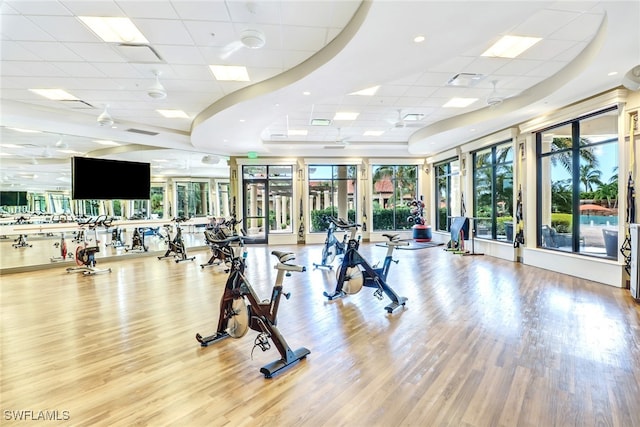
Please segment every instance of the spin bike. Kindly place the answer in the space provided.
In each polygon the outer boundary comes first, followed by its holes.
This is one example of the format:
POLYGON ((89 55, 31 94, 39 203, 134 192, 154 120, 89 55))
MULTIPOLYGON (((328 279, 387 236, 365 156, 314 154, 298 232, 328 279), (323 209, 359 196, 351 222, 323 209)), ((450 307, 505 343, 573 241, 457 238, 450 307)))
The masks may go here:
POLYGON ((333 267, 332 263, 337 255, 343 255, 347 246, 347 232, 344 233, 342 241, 340 241, 336 238, 335 233, 336 226, 331 217, 324 217, 323 219, 329 223, 327 230, 327 235, 322 252, 322 259, 320 264, 314 263, 314 268, 325 267, 332 269, 333 267))
MULTIPOLYGON (((12 245, 13 248, 21 248, 32 247, 33 245, 28 243, 27 240, 27 235, 25 234, 19 234, 18 238, 14 240, 14 242, 12 245)), ((29 219, 30 218, 24 216, 20 216, 20 217, 16 219, 16 224, 26 224, 29 219)))
POLYGON ((171 240, 171 225, 165 225, 165 229, 167 230, 167 236, 168 248, 166 252, 163 256, 158 256, 159 260, 170 257, 174 257, 176 263, 184 261, 191 261, 195 259, 195 256, 191 257, 188 257, 186 247, 182 235, 182 230, 179 224, 188 220, 190 218, 180 217, 173 220, 176 224, 176 236, 171 240))
MULTIPOLYGON (((232 258, 220 246, 217 242, 232 236, 237 236, 238 234, 236 230, 237 225, 241 223, 242 220, 238 220, 234 217, 228 220, 222 219, 218 220, 208 229, 204 230, 205 240, 211 251, 211 256, 207 263, 200 264, 201 268, 203 268, 210 266, 219 265, 223 263, 228 264, 232 258)), ((241 230, 244 236, 245 235, 244 230, 241 230)), ((228 269, 224 271, 228 273, 228 269)))
POLYGON ((89 218, 86 222, 79 223, 82 232, 85 226, 94 232, 94 239, 95 246, 90 246, 87 238, 85 232, 81 233, 84 237, 83 245, 77 247, 75 255, 75 260, 78 267, 70 267, 65 270, 68 272, 81 272, 85 275, 92 275, 102 273, 111 272, 111 268, 105 269, 100 269, 96 268, 96 261, 95 254, 99 252, 99 242, 97 234, 97 229, 99 226, 110 227, 111 221, 107 221, 107 217, 105 215, 101 215, 94 219, 89 218))
POLYGON ((231 268, 220 304, 219 317, 217 331, 212 335, 205 337, 196 333, 196 340, 204 347, 217 342, 228 337, 237 338, 244 336, 249 328, 259 333, 254 343, 254 348, 259 346, 262 351, 267 351, 271 346, 269 339, 271 339, 281 355, 281 359, 276 360, 262 367, 259 371, 267 378, 271 378, 274 373, 306 357, 311 352, 306 348, 302 347, 296 350, 291 349, 276 326, 278 310, 281 296, 290 299, 290 293, 283 293, 283 280, 285 275, 289 277, 291 272, 306 272, 306 267, 290 263, 296 258, 292 252, 271 251, 278 261, 275 267, 277 274, 270 301, 261 301, 244 274, 245 262, 243 255, 244 236, 232 236, 217 242, 221 249, 232 258, 231 268), (230 242, 239 242, 236 248, 230 246, 230 242))
POLYGON ((132 243, 130 248, 125 247, 126 252, 132 251, 133 252, 148 252, 148 246, 145 242, 145 233, 143 228, 139 227, 135 227, 133 232, 132 239, 132 243))
POLYGON ((388 240, 384 243, 387 247, 387 253, 382 267, 371 266, 358 251, 360 242, 356 235, 360 225, 356 223, 347 223, 341 219, 330 218, 337 228, 350 231, 350 238, 347 245, 347 249, 340 268, 336 271, 337 281, 335 292, 331 294, 324 292, 324 296, 331 300, 343 297, 349 294, 357 294, 363 286, 375 288, 374 296, 382 301, 384 293, 393 301, 384 308, 389 314, 406 304, 407 298, 398 296, 386 282, 391 262, 399 263, 391 257, 396 246, 406 246, 410 242, 400 242, 397 234, 383 234, 388 240))

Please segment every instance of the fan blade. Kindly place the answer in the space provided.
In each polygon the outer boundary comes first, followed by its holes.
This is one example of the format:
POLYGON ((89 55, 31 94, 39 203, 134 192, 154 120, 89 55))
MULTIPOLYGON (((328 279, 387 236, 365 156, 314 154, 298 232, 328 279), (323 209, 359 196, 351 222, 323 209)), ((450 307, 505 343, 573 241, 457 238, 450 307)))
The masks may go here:
POLYGON ((232 55, 239 50, 244 46, 241 41, 237 40, 228 44, 222 48, 222 52, 220 55, 220 59, 225 60, 229 58, 232 55))

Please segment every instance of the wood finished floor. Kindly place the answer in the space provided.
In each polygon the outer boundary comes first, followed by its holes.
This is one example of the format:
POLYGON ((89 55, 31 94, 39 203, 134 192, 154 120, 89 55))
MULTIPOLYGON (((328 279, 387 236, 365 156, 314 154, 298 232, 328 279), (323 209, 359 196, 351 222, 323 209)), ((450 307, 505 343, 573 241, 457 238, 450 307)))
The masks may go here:
MULTIPOLYGON (((301 246, 250 246, 247 273, 260 297, 268 298, 275 275, 270 250, 291 250, 308 270, 285 279, 285 290, 293 294, 280 305, 278 326, 292 348, 307 347, 312 351, 308 358, 267 380, 258 369, 279 356, 277 350, 252 350, 256 331, 202 349, 194 339, 195 333, 210 334, 216 329, 219 301, 226 275, 217 268, 200 269, 199 264, 208 261, 209 251, 191 251, 197 260, 180 264, 150 257, 108 262, 113 273, 89 277, 66 273, 63 267, 1 276, 1 425, 148 426, 582 426, 640 426, 640 307, 626 291, 490 257, 460 257, 437 248, 395 251, 400 263, 392 265, 388 280, 397 293, 409 298, 406 309, 388 315, 383 308, 389 301, 375 299, 370 288, 341 300, 327 301, 321 293, 335 289, 335 272, 313 269, 312 263, 319 261, 321 245, 301 246), (48 412, 69 420, 38 423, 12 420, 21 411, 48 412)), ((362 244, 362 253, 371 259, 382 259, 385 250, 372 244, 362 244)))

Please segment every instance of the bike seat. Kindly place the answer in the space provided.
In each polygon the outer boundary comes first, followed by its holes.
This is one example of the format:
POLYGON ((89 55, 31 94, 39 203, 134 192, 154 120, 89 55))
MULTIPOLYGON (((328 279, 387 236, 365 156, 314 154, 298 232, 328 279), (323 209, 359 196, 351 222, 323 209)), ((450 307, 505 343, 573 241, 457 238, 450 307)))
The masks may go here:
POLYGON ((276 251, 272 251, 272 253, 271 254, 277 257, 279 262, 284 264, 288 261, 294 260, 295 256, 293 252, 276 251))
POLYGON ((394 241, 398 240, 398 234, 385 234, 387 233, 381 235, 385 237, 390 241, 394 241))

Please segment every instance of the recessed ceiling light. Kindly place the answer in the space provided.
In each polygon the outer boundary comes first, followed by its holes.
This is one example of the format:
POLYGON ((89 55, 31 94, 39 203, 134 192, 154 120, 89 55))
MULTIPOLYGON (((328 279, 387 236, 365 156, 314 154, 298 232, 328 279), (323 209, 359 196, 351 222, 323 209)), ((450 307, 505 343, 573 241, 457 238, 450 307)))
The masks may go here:
POLYGON ((304 91, 303 94, 303 95, 307 96, 311 94, 312 93, 308 91, 304 91))
POLYGON ((59 153, 72 154, 83 154, 81 152, 69 149, 62 149, 57 151, 61 152, 59 153))
POLYGON ((376 93, 380 86, 378 85, 355 92, 351 93, 350 95, 372 96, 376 93))
POLYGON ((24 133, 42 133, 42 132, 37 130, 33 130, 21 128, 12 127, 8 127, 8 129, 24 133))
POLYGON ((250 81, 246 67, 242 66, 209 65, 210 68, 215 78, 220 81, 250 81))
POLYGON ((304 129, 289 129, 287 132, 288 136, 306 136, 308 133, 308 131, 304 129))
POLYGON ((99 37, 106 42, 119 43, 148 44, 149 42, 128 17, 101 17, 79 16, 78 18, 94 32, 99 37))
POLYGON ((425 36, 423 35, 418 35, 414 37, 413 41, 416 43, 420 43, 425 41, 425 36))
POLYGON ((331 120, 330 119, 314 118, 316 119, 312 119, 310 123, 313 126, 328 126, 331 124, 331 120))
POLYGON ((618 72, 616 71, 611 71, 613 72, 609 72, 608 75, 609 76, 614 76, 618 74, 618 72))
POLYGON ((536 37, 512 36, 506 35, 508 36, 504 36, 482 54, 481 56, 490 57, 515 58, 543 39, 536 37))
POLYGON ((21 148, 21 146, 14 144, 6 143, 4 144, 0 144, 0 147, 9 148, 21 148))
POLYGON ((189 117, 185 112, 181 110, 168 109, 158 109, 157 112, 163 116, 167 118, 186 118, 188 119, 189 117))
POLYGON ((443 105, 443 108, 463 108, 468 106, 472 104, 478 100, 478 98, 453 98, 443 105))
POLYGON ((380 136, 385 133, 383 132, 385 131, 376 131, 368 130, 370 131, 365 131, 363 134, 363 136, 380 136))
POLYGON ((334 117, 333 119, 334 121, 339 120, 354 120, 358 118, 359 113, 355 112, 337 112, 334 117))

